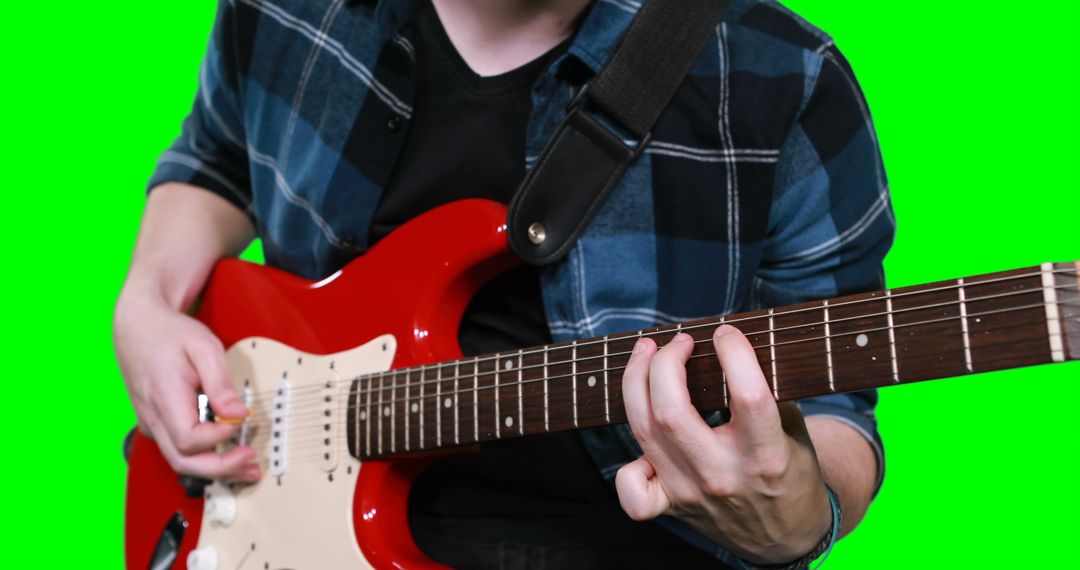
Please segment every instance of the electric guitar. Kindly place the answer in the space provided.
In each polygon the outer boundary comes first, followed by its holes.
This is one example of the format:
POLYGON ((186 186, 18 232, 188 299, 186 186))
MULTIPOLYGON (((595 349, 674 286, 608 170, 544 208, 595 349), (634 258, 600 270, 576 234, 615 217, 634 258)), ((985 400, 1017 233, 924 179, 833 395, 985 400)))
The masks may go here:
POLYGON ((135 434, 130 461, 126 509, 126 565, 130 569, 186 567, 198 570, 408 568, 438 568, 412 543, 406 517, 409 484, 427 463, 424 453, 500 439, 625 422, 620 377, 636 338, 648 335, 662 344, 681 330, 698 341, 686 368, 692 402, 703 412, 727 407, 726 385, 709 340, 716 326, 726 322, 739 328, 752 342, 777 401, 988 371, 1080 359, 1080 262, 1051 264, 949 281, 827 300, 464 359, 456 343, 458 324, 471 296, 488 279, 516 263, 506 244, 504 206, 483 200, 466 200, 437 208, 408 223, 336 274, 316 284, 270 268, 229 259, 216 266, 197 314, 225 343, 231 377, 255 414, 245 420, 236 441, 255 448, 264 477, 253 486, 213 482, 200 493, 187 493, 150 438, 135 434))

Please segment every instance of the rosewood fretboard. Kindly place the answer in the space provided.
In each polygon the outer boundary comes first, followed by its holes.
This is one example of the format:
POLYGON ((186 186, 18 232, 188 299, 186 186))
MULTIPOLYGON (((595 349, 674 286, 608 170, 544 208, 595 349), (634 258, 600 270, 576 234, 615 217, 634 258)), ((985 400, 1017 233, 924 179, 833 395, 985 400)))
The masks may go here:
POLYGON ((350 453, 359 459, 472 444, 498 439, 626 422, 621 393, 621 376, 635 341, 645 335, 662 345, 681 330, 697 341, 686 370, 692 402, 701 411, 727 408, 726 382, 712 350, 711 335, 724 322, 739 328, 751 341, 776 400, 787 400, 981 372, 1080 359, 1080 262, 1044 265, 931 284, 851 296, 629 332, 373 374, 356 378, 351 386, 346 429, 350 453))

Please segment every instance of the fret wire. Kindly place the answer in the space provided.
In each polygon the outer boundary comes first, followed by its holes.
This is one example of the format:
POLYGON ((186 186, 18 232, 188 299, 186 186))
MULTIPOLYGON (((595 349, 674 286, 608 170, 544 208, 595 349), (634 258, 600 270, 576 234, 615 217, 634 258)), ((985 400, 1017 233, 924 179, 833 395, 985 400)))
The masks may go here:
POLYGON ((573 390, 572 396, 573 406, 573 425, 578 428, 578 414, 577 391, 577 340, 573 341, 571 346, 572 350, 571 361, 571 378, 573 390))
POLYGON ((768 312, 769 324, 770 361, 771 365, 772 381, 772 387, 774 399, 779 399, 779 395, 777 375, 777 365, 775 341, 774 309, 770 308, 768 312))
MULTIPOLYGON (((405 406, 403 409, 404 416, 405 430, 404 446, 406 451, 409 451, 411 442, 410 426, 411 406, 405 406)), ((409 394, 410 382, 409 382, 411 371, 407 369, 405 379, 405 392, 406 402, 409 402, 409 394)))
MULTIPOLYGON (((370 424, 371 420, 371 393, 369 392, 365 394, 367 400, 363 419, 365 423, 365 450, 370 453, 372 449, 370 444, 371 434, 370 424)), ((366 383, 370 388, 370 379, 366 379, 366 383)), ((360 389, 363 389, 363 384, 361 384, 360 389)))
MULTIPOLYGON (((372 392, 369 391, 366 395, 367 397, 367 409, 365 417, 366 425, 366 446, 368 451, 370 452, 374 449, 371 444, 372 430, 371 431, 372 413, 372 402, 373 404, 372 392)), ((367 385, 370 389, 373 378, 368 378, 367 385)))
MULTIPOLYGON (((836 392, 835 386, 832 356, 831 339, 828 308, 829 306, 828 300, 823 300, 824 322, 824 327, 826 350, 826 354, 827 370, 830 392, 836 392)), ((772 348, 775 348, 775 344, 771 344, 772 348)))
MULTIPOLYGON (((1043 303, 1039 303, 1014 308, 1002 309, 973 313, 968 316, 978 317, 996 314, 1002 314, 1017 311, 1034 309, 1043 307, 1043 303)), ((944 317, 940 318, 897 325, 896 328, 920 326, 953 320, 957 317, 944 317)), ((837 334, 836 337, 840 337, 887 330, 887 327, 877 327, 875 328, 865 329, 837 334)), ((824 340, 825 336, 806 339, 774 343, 777 346, 824 340)), ((715 352, 707 352, 702 354, 692 355, 690 359, 715 356, 715 352)), ((625 365, 608 367, 606 371, 611 372, 625 369, 625 365)), ((790 362, 797 362, 817 358, 817 354, 799 359, 794 359, 790 362)), ((695 345, 709 343, 712 339, 694 340, 695 345)), ((767 348, 771 344, 752 345, 755 350, 767 348)), ((550 377, 550 379, 565 379, 570 375, 565 374, 550 377)), ((614 353, 613 356, 628 355, 630 352, 614 353)), ((540 381, 541 380, 524 380, 523 383, 528 383, 540 381)), ((726 380, 724 388, 726 392, 726 380)), ((1038 322, 1042 322, 1041 318, 1038 322)))
POLYGON ((458 394, 459 390, 459 382, 461 361, 456 361, 455 366, 454 389, 455 391, 453 399, 454 434, 455 443, 460 445, 459 428, 459 398, 458 394))
POLYGON ((441 365, 436 367, 436 400, 435 404, 436 418, 436 443, 437 447, 442 447, 442 437, 441 437, 443 429, 442 422, 442 407, 443 409, 441 391, 442 377, 441 372, 443 367, 441 365))
POLYGON ((609 365, 608 360, 609 345, 608 342, 608 335, 603 336, 603 360, 602 364, 604 368, 604 388, 605 410, 605 421, 610 423, 610 412, 609 389, 609 376, 607 369, 609 365))
POLYGON ((524 381, 522 368, 523 364, 522 356, 523 354, 523 349, 519 349, 518 354, 517 370, 518 372, 518 417, 519 415, 518 424, 519 433, 524 434, 523 401, 523 381, 524 381))
MULTIPOLYGON (((1039 293, 1038 289, 1027 290, 975 298, 968 301, 984 301, 1023 295, 1030 295, 1039 293)), ((952 306, 957 305, 958 301, 945 302, 896 310, 892 313, 894 314, 952 306)), ((887 312, 875 313, 830 320, 832 324, 880 316, 888 316, 887 312)), ((816 322, 800 325, 795 325, 776 328, 774 332, 779 332, 796 330, 808 328, 818 325, 824 325, 824 322, 816 322)), ((822 336, 808 339, 802 339, 791 341, 784 341, 776 343, 777 347, 787 344, 793 344, 818 340, 822 340, 826 337, 822 336)), ((642 334, 638 337, 654 335, 661 335, 670 331, 661 330, 654 333, 642 334)), ((873 329, 867 329, 860 332, 873 332, 886 330, 886 326, 873 329)), ((710 325, 718 327, 725 323, 725 319, 721 318, 719 321, 710 325)), ((852 332, 833 335, 836 337, 858 334, 857 332, 852 332)), ((684 327, 683 333, 687 330, 701 328, 696 325, 692 327, 684 327)), ((603 356, 596 356, 594 357, 583 357, 581 361, 599 358, 603 356)), ((1059 286, 1055 289, 1073 289, 1069 286, 1059 286)), ((631 352, 623 352, 625 353, 612 354, 612 356, 628 355, 631 352)), ((640 330, 624 338, 629 338, 644 331, 640 330)), ((551 363, 555 365, 562 364, 570 364, 569 361, 551 363)), ((578 346, 585 346, 592 343, 580 342, 578 346)), ((755 317, 752 319, 757 319, 766 318, 766 315, 755 317)), ((704 340, 695 342, 711 342, 711 338, 704 340)), ((784 316, 784 313, 775 313, 776 316, 784 316)), ((737 321, 733 320, 731 321, 726 321, 727 325, 737 321)), ((738 319, 740 321, 753 320, 751 319, 738 319)), ((872 299, 868 301, 880 301, 880 299, 872 299)), ((923 293, 937 292, 928 290, 923 293)), ((974 285, 981 285, 985 282, 980 282, 974 285)), ((829 305, 834 308, 841 305, 829 305)), ((897 325, 897 327, 903 327, 908 325, 897 325)), ((529 368, 535 368, 539 365, 534 365, 529 368)), ((481 360, 487 360, 491 358, 481 358, 481 360)), ((821 305, 815 308, 821 310, 821 305)), ((525 354, 531 353, 526 349, 525 354)), ((1038 306, 1043 306, 1042 302, 1038 306)), ((948 317, 954 319, 957 317, 948 317)), ((911 323, 918 324, 921 322, 911 323)), ((898 297, 894 295, 893 298, 898 297)))
POLYGON ((495 368, 494 381, 494 391, 495 411, 494 415, 495 423, 495 438, 501 438, 500 429, 501 420, 500 422, 499 387, 499 375, 500 371, 499 358, 496 356, 494 364, 495 368))
MULTIPOLYGON (((361 439, 361 429, 362 421, 361 410, 362 404, 361 395, 359 391, 361 387, 359 383, 359 378, 354 379, 356 389, 354 402, 352 405, 352 410, 355 415, 356 419, 354 423, 353 430, 355 446, 358 451, 363 447, 363 443, 361 439)), ((351 384, 348 392, 350 399, 353 394, 353 387, 351 384)), ((247 443, 244 438, 241 438, 241 444, 247 443)))
POLYGON ((479 400, 478 371, 479 359, 474 357, 473 362, 474 369, 473 378, 473 390, 474 392, 473 411, 474 441, 479 441, 479 400))
POLYGON ((544 426, 545 432, 550 431, 548 410, 549 402, 549 375, 548 370, 549 350, 546 346, 543 352, 543 385, 544 407, 544 426))
MULTIPOLYGON (((396 401, 389 406, 389 412, 391 435, 391 439, 390 443, 391 453, 395 453, 397 451, 396 440, 397 429, 396 428, 396 401)), ((401 371, 396 371, 391 376, 392 387, 390 393, 393 400, 396 396, 396 381, 401 371)))
POLYGON ((424 396, 425 372, 425 368, 421 366, 420 375, 420 390, 419 413, 419 445, 420 449, 425 449, 424 434, 425 429, 424 416, 424 406, 425 400, 424 396))
POLYGON ((964 284, 964 279, 962 278, 957 280, 958 287, 957 287, 959 303, 960 318, 963 341, 965 365, 968 372, 973 372, 973 367, 970 338, 964 284))
MULTIPOLYGON (((727 382, 726 378, 726 374, 721 368, 721 375, 720 373, 724 406, 726 408, 730 407, 729 406, 729 400, 727 382)), ((720 321, 720 325, 724 324, 726 319, 726 315, 721 317, 720 321)), ((695 338, 694 342, 695 346, 697 342, 695 338)), ((692 354, 690 358, 691 360, 694 356, 692 354)))
POLYGON ((891 363, 893 378, 893 382, 897 384, 900 382, 899 377, 895 335, 894 326, 891 290, 886 290, 886 310, 888 333, 890 347, 891 363))
POLYGON ((382 384, 384 377, 380 376, 379 381, 379 393, 378 416, 377 428, 378 432, 378 450, 381 455, 382 449, 383 438, 382 436, 383 414, 383 395, 382 384))

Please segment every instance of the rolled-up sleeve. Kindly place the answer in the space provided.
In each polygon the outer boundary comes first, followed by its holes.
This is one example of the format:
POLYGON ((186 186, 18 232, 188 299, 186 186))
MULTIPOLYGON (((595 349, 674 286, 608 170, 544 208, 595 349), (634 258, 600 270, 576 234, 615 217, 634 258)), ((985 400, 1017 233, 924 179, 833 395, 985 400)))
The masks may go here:
POLYGON ((207 51, 199 71, 198 91, 191 111, 184 121, 181 134, 168 149, 161 154, 148 184, 149 191, 166 182, 179 182, 194 185, 219 195, 249 215, 253 215, 249 168, 240 93, 241 83, 236 54, 235 14, 229 2, 220 2, 207 51))
MULTIPOLYGON (((756 301, 766 308, 884 288, 883 260, 893 240, 895 226, 881 154, 866 102, 845 59, 832 46, 821 54, 820 69, 806 91, 804 103, 781 151, 763 259, 755 285, 756 301)), ((877 487, 883 482, 884 452, 874 412, 878 397, 874 390, 832 395, 799 401, 805 416, 829 416, 850 426, 868 440, 878 458, 877 487)))

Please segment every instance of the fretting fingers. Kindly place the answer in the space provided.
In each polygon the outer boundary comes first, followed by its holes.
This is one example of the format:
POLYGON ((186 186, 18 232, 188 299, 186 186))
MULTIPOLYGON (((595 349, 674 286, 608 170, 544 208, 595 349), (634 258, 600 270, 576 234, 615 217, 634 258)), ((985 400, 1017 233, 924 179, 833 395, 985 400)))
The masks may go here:
POLYGON ((644 447, 648 446, 652 428, 651 423, 650 399, 648 383, 649 379, 650 362, 657 349, 655 343, 650 339, 645 338, 638 341, 635 345, 624 372, 622 382, 622 394, 628 422, 639 444, 644 447))
POLYGON ((664 514, 669 508, 671 503, 653 467, 644 456, 621 467, 616 475, 615 483, 620 503, 623 509, 631 519, 638 521, 648 520, 664 514))
POLYGON ((707 452, 714 437, 713 433, 692 404, 687 386, 686 363, 694 348, 694 338, 684 333, 678 334, 652 358, 648 382, 651 410, 657 424, 664 432, 665 436, 680 449, 689 462, 698 467, 703 460, 711 465, 707 452))
POLYGON ((744 335, 732 326, 725 325, 718 328, 713 337, 714 348, 726 380, 733 426, 743 436, 743 441, 753 447, 774 444, 781 441, 784 435, 776 402, 762 371, 754 349, 744 335))

